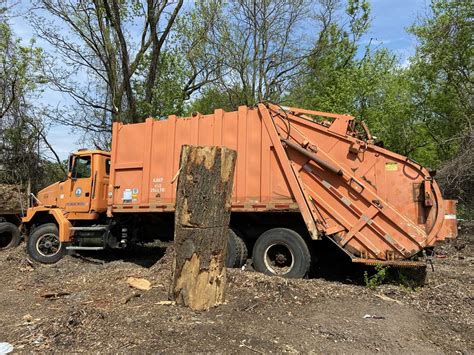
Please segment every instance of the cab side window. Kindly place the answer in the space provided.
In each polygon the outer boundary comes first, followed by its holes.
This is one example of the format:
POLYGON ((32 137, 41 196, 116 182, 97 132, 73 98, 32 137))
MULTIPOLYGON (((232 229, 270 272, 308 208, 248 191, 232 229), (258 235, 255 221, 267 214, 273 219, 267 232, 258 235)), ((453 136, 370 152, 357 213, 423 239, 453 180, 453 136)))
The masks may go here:
POLYGON ((72 173, 72 177, 75 178, 89 178, 91 175, 91 157, 89 156, 85 156, 83 157, 76 157, 74 164, 74 167, 72 173))

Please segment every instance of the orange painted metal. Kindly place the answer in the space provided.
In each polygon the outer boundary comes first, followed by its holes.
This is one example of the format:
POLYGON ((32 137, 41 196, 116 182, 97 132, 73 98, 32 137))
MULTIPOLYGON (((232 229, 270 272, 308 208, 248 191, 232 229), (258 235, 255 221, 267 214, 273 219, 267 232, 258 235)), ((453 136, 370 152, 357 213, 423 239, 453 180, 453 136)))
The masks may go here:
POLYGON ((71 229, 72 225, 67 217, 64 210, 59 208, 53 208, 45 206, 35 206, 37 207, 27 209, 27 215, 22 218, 22 223, 28 223, 38 214, 43 213, 47 214, 52 215, 54 219, 57 223, 59 231, 59 238, 61 242, 66 242, 70 240, 71 233, 71 229))
POLYGON ((441 229, 436 238, 436 241, 442 241, 448 239, 456 238, 458 232, 457 225, 456 212, 456 208, 457 200, 445 200, 445 210, 444 221, 441 229))
MULTIPOLYGON (((222 145, 238 151, 238 160, 233 195, 233 204, 243 210, 259 209, 253 205, 261 205, 263 209, 268 210, 266 206, 286 204, 296 209, 295 200, 290 190, 283 170, 275 153, 275 148, 267 129, 258 110, 241 107, 235 112, 226 112, 217 109, 213 115, 198 115, 194 117, 182 118, 171 116, 166 120, 147 119, 145 123, 129 125, 117 123, 113 125, 111 180, 110 190, 114 197, 109 199, 109 205, 114 209, 119 209, 124 206, 153 205, 161 205, 174 207, 176 178, 179 167, 179 157, 182 144, 209 145, 222 145)), ((276 137, 277 148, 283 148, 276 137)), ((276 134, 275 128, 271 131, 276 134)))
POLYGON ((232 203, 232 211, 280 211, 299 210, 312 238, 317 240, 322 234, 329 237, 356 261, 375 260, 394 262, 411 258, 427 247, 433 246, 438 240, 455 237, 457 233, 455 215, 455 204, 442 198, 439 187, 425 168, 407 158, 375 145, 366 127, 362 126, 365 138, 354 128, 354 117, 281 106, 271 104, 261 104, 253 108, 242 106, 235 113, 216 110, 214 114, 180 118, 172 116, 164 120, 147 119, 145 123, 126 125, 114 122, 111 155, 112 161, 108 199, 108 215, 123 213, 173 211, 175 200, 176 178, 179 173, 179 156, 183 144, 225 146, 238 152, 232 203))

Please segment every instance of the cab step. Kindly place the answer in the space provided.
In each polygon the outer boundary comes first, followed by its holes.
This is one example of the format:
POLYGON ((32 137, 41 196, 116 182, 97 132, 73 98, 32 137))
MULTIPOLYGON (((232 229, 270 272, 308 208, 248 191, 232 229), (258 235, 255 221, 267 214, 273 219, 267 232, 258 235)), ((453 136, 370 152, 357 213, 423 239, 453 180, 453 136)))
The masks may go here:
POLYGON ((95 247, 77 246, 68 246, 67 245, 66 250, 81 250, 94 251, 103 250, 106 248, 102 247, 95 247))
POLYGON ((75 231, 101 231, 106 230, 108 229, 108 225, 99 225, 95 226, 89 226, 83 227, 85 226, 75 227, 71 227, 70 230, 75 231))

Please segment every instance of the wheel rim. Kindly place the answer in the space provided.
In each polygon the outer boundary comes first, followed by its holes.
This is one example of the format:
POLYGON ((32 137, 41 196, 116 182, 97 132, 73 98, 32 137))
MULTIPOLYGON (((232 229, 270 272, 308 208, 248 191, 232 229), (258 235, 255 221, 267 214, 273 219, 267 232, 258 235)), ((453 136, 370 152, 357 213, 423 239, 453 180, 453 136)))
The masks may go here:
POLYGON ((8 232, 3 232, 5 233, 0 233, 0 249, 5 248, 10 244, 13 238, 12 234, 8 232))
POLYGON ((61 247, 61 243, 59 240, 58 236, 52 233, 46 233, 48 234, 41 235, 38 239, 36 243, 36 249, 39 254, 45 257, 50 257, 54 256, 60 252, 61 247))
POLYGON ((274 243, 269 246, 265 251, 264 258, 264 262, 267 269, 273 273, 277 275, 284 275, 289 273, 293 269, 294 263, 294 256, 292 251, 286 244, 282 243, 274 243))

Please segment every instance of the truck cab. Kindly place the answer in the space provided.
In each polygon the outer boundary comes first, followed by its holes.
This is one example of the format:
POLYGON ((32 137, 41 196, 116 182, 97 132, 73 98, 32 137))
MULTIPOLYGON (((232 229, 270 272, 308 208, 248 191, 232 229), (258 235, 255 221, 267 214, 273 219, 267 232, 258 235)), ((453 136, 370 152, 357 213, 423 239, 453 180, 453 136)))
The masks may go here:
POLYGON ((27 213, 22 222, 28 235, 28 250, 37 260, 45 262, 55 262, 63 256, 65 249, 63 245, 71 242, 75 232, 80 229, 82 224, 87 223, 87 225, 96 224, 105 219, 111 161, 109 152, 97 150, 79 150, 69 155, 67 176, 64 181, 55 183, 41 190, 37 195, 32 197, 27 213))
POLYGON ((102 151, 81 150, 70 155, 68 161, 68 172, 65 181, 52 184, 39 192, 36 201, 37 206, 60 208, 68 215, 68 219, 88 219, 92 218, 91 214, 95 214, 105 212, 107 208, 107 194, 109 181, 110 167, 110 153, 102 151))

